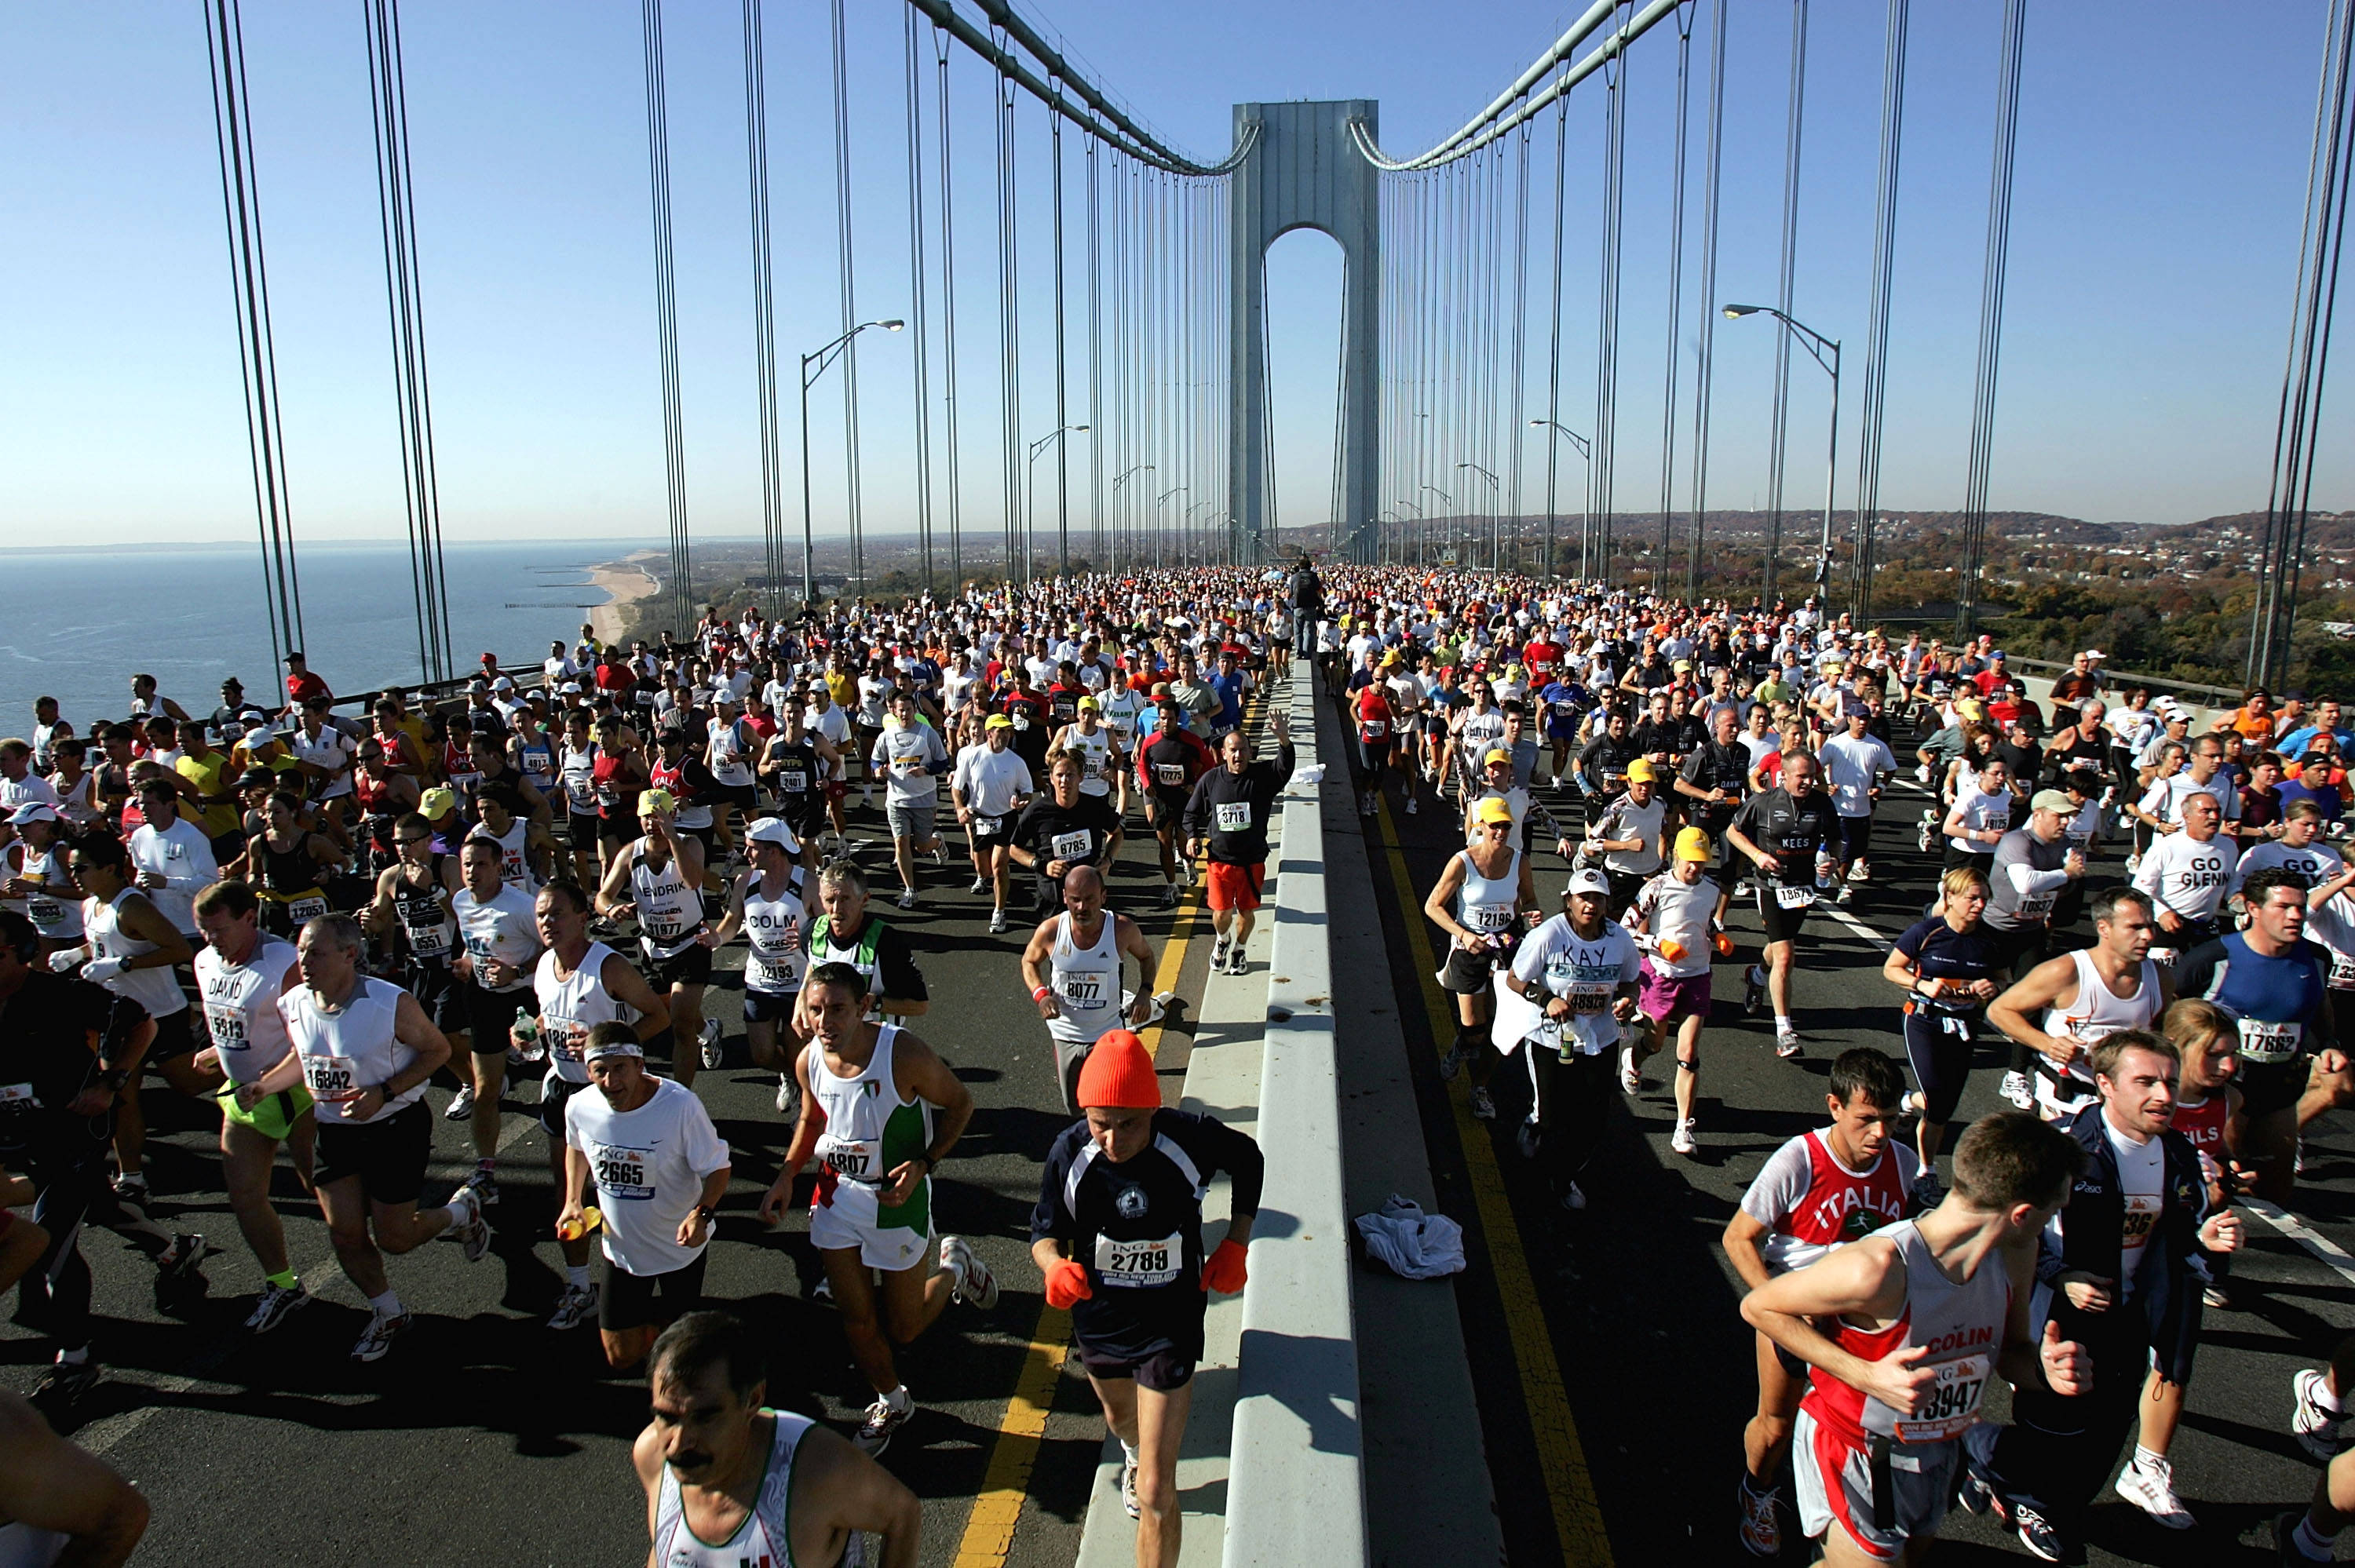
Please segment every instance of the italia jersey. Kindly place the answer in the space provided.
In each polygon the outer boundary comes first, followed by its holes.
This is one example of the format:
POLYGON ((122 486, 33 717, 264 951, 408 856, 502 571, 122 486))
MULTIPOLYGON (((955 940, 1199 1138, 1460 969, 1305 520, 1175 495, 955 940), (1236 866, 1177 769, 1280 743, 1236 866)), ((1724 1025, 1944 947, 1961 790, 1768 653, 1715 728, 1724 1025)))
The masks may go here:
POLYGON ((1908 1195, 1920 1168, 1913 1148, 1897 1139, 1887 1143, 1873 1162, 1861 1170, 1851 1170, 1834 1154, 1821 1131, 1809 1131, 1787 1141, 1773 1155, 1744 1193, 1740 1209, 1768 1229, 1760 1249, 1769 1268, 1778 1274, 1807 1266, 1832 1250, 1903 1218, 1908 1195))

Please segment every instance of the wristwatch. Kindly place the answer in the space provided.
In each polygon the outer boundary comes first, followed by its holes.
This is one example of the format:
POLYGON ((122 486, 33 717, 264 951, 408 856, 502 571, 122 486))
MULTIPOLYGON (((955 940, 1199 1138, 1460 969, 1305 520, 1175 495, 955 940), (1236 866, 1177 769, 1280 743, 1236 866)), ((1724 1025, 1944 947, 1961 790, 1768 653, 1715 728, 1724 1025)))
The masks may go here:
POLYGON ((695 1214, 703 1222, 708 1224, 711 1223, 715 1217, 716 1212, 709 1206, 698 1204, 694 1211, 695 1214))
POLYGON ((130 1076, 128 1070, 118 1068, 102 1069, 97 1075, 98 1081, 111 1091, 120 1091, 127 1082, 130 1076))

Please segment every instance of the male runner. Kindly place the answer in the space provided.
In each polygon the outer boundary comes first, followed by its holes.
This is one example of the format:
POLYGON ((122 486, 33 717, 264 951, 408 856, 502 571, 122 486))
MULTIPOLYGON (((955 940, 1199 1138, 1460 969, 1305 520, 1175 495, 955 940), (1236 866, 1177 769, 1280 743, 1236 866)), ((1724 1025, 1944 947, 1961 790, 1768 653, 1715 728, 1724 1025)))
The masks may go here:
MULTIPOLYGON (((532 998, 531 976, 542 949, 536 927, 533 895, 504 881, 502 847, 494 840, 467 838, 458 856, 463 882, 449 900, 461 944, 450 965, 462 1014, 460 1028, 470 1045, 469 1084, 464 1086, 477 1167, 468 1181, 485 1208, 499 1202, 496 1171, 512 1025, 529 1010, 532 998)), ((458 1119, 455 1101, 445 1117, 458 1119)))
POLYGON ((959 822, 966 828, 975 875, 972 893, 990 893, 994 901, 988 927, 993 935, 1007 929, 1006 902, 1008 889, 1009 836, 1013 816, 1034 789, 1033 774, 1021 758, 1010 748, 1014 722, 1002 713, 986 720, 984 742, 964 747, 957 758, 952 781, 952 794, 959 822))
POLYGON ((1745 1319, 1812 1369, 1792 1438, 1802 1532, 1821 1539, 1827 1568, 1853 1568, 1925 1558, 1944 1517, 1958 1457, 1956 1439, 1974 1425, 1991 1372, 2013 1385, 2073 1396, 2093 1386, 2090 1357, 2048 1319, 2041 1342, 2031 1332, 2030 1303, 2035 1242, 2044 1224, 2067 1201, 2083 1153, 2063 1133, 2019 1112, 2005 1112, 1974 1123, 1956 1143, 1953 1186, 1936 1208, 1914 1220, 1901 1221, 1753 1288, 1741 1304, 1745 1319))
POLYGON ((597 911, 612 919, 634 918, 639 927, 641 953, 649 980, 666 995, 671 1021, 672 1063, 675 1080, 692 1088, 698 1064, 717 1068, 722 1060, 717 1019, 706 1020, 702 1004, 711 971, 712 934, 705 917, 703 893, 705 866, 702 844, 675 825, 676 802, 664 791, 650 789, 641 796, 638 811, 642 835, 613 856, 597 896, 597 911))
POLYGON ((887 722, 877 736, 869 759, 869 776, 879 773, 887 779, 886 817, 893 840, 894 858, 903 886, 897 906, 906 910, 917 904, 916 854, 919 850, 939 856, 943 843, 933 826, 941 776, 949 770, 951 761, 937 730, 918 716, 915 694, 903 688, 893 691, 888 705, 887 722))
POLYGON ((1082 1067, 1098 1040, 1124 1023, 1142 1028, 1152 1014, 1155 959, 1151 945, 1133 920, 1104 908, 1105 887, 1097 868, 1081 863, 1066 870, 1062 882, 1063 910, 1043 920, 1033 932, 1020 961, 1024 980, 1049 1029, 1057 1065, 1058 1085, 1067 1114, 1079 1108, 1075 1092, 1082 1067), (1124 1020, 1122 1008, 1124 957, 1137 960, 1139 980, 1124 1020))
POLYGON ((915 1562, 922 1514, 917 1497, 879 1465, 813 1418, 765 1407, 767 1361, 762 1339, 734 1317, 700 1310, 682 1317, 661 1333, 648 1355, 651 1421, 634 1443, 633 1461, 646 1493, 651 1563, 662 1568, 739 1568, 745 1563, 791 1568, 838 1568, 863 1531, 880 1534, 884 1568, 905 1568, 915 1562))
POLYGON ((2223 816, 2213 793, 2196 789, 2180 798, 2180 828, 2156 838, 2143 855, 2131 885, 2154 901, 2161 947, 2176 955, 2187 952, 2216 935, 2216 915, 2232 884, 2239 852, 2233 840, 2220 831, 2223 816))
MULTIPOLYGON (((1721 1242, 1744 1286, 1753 1290, 1904 1217, 1919 1167, 1914 1152, 1892 1136, 1901 1110, 1904 1083, 1896 1064, 1881 1053, 1862 1047, 1844 1051, 1832 1064, 1827 1097, 1830 1126, 1793 1138, 1772 1155, 1748 1187, 1721 1242)), ((1740 1489, 1742 1544, 1755 1556, 1775 1558, 1782 1552, 1780 1471, 1790 1452, 1794 1421, 1807 1386, 1806 1362, 1774 1343, 1762 1330, 1755 1338, 1759 1406, 1743 1431, 1744 1471, 1740 1489)))
MULTIPOLYGON (((2128 886, 2105 890, 2091 901, 2096 937, 2094 946, 2049 959, 2029 971, 1987 1006, 1987 1021, 2008 1038, 2034 1051, 2034 1104, 2048 1120, 2061 1119, 2085 1107, 2095 1093, 2088 1061, 2091 1047, 2112 1032, 2149 1029, 2170 998, 2167 973, 2149 956, 2155 934, 2150 897, 2128 886)), ((2013 1099, 2013 1086, 2007 1078, 2002 1093, 2013 1099)))
POLYGON ((601 1216, 603 1275, 597 1298, 601 1337, 608 1364, 618 1371, 635 1365, 650 1350, 661 1324, 695 1310, 700 1300, 713 1218, 729 1184, 731 1157, 698 1098, 684 1086, 646 1073, 643 1047, 631 1024, 605 1020, 588 1028, 582 1052, 597 1093, 570 1095, 564 1111, 564 1169, 557 1234, 586 1235, 586 1193, 592 1185, 601 1216))
POLYGON ((71 1568, 118 1568, 131 1558, 150 1522, 149 1506, 140 1490, 97 1457, 56 1434, 36 1406, 10 1393, 0 1393, 0 1563, 14 1568, 49 1568, 53 1564, 69 1564, 71 1568))
POLYGON ((1061 878, 1072 866, 1083 864, 1105 868, 1116 861, 1124 835, 1121 822, 1106 800, 1082 795, 1079 787, 1084 762, 1071 752, 1053 753, 1048 765, 1049 792, 1028 802, 1007 833, 1008 850, 1014 860, 1034 873, 1034 908, 1043 915, 1060 904, 1061 878))
POLYGON ((1606 917, 1609 883, 1601 870, 1574 871, 1563 889, 1564 911, 1542 923, 1522 944, 1505 977, 1506 987, 1540 1011, 1543 1022, 1525 1043, 1533 1090, 1533 1105, 1518 1139, 1525 1157, 1546 1149, 1565 1210, 1583 1210, 1588 1201, 1578 1180, 1601 1139, 1624 1029, 1637 1015, 1641 972, 1639 949, 1626 929, 1606 917))
POLYGON ((780 1116, 792 1116, 796 1094, 791 1063, 802 1042, 791 1024, 807 962, 808 885, 793 830, 783 818, 765 818, 751 824, 746 836, 751 865, 738 879, 713 938, 715 948, 724 947, 741 932, 750 946, 743 968, 743 1011, 748 1051, 755 1065, 780 1074, 776 1103, 780 1116), (794 1041, 790 1051, 779 1043, 780 1025, 794 1041))
POLYGON ((974 1109, 970 1092, 928 1045, 896 1024, 868 1023, 867 977, 846 963, 815 964, 804 984, 800 1005, 814 1036, 795 1065, 804 1096, 799 1120, 778 1176, 759 1204, 763 1222, 780 1219, 801 1170, 815 1158, 820 1166, 810 1213, 810 1240, 819 1252, 854 1359, 876 1393, 855 1441, 869 1455, 879 1454, 916 1409, 897 1372, 893 1347, 910 1345, 956 1298, 988 1310, 999 1294, 993 1274, 961 1236, 942 1234, 933 1273, 931 1176, 962 1135, 974 1109))
POLYGON ((1265 1162, 1256 1142, 1211 1118, 1164 1107, 1153 1064, 1135 1033, 1117 1029, 1103 1037, 1081 1071, 1077 1095, 1086 1118, 1060 1134, 1049 1152, 1031 1225, 1031 1248, 1051 1307, 1070 1311, 1080 1356, 1113 1434, 1124 1446, 1122 1493, 1126 1510, 1139 1521, 1135 1560, 1141 1568, 1174 1568, 1179 1558, 1180 1510, 1175 1471, 1190 1405, 1192 1375, 1204 1350, 1203 1327, 1208 1294, 1240 1292, 1246 1283, 1248 1243, 1262 1195, 1265 1162), (1216 1249, 1205 1251, 1200 1201, 1210 1178, 1221 1170, 1230 1173, 1231 1218, 1216 1249))
POLYGON ((1267 827, 1276 799, 1291 778, 1296 761, 1286 715, 1278 711, 1270 719, 1279 751, 1273 763, 1252 760, 1254 742, 1240 728, 1228 731, 1220 743, 1220 767, 1202 775, 1196 782, 1182 817, 1188 858, 1208 853, 1206 893, 1216 934, 1210 962, 1214 970, 1223 963, 1230 976, 1247 972, 1246 949, 1260 903, 1268 853, 1267 827))
POLYGON ((1144 796, 1146 818, 1157 837, 1164 885, 1160 900, 1161 907, 1174 907, 1189 874, 1188 859, 1178 852, 1184 816, 1198 780, 1217 766, 1211 752, 1184 724, 1182 712, 1166 686, 1155 687, 1160 727, 1137 747, 1137 777, 1144 796))
MULTIPOLYGON (((929 1012, 929 991, 906 936, 869 908, 868 884, 854 863, 839 861, 828 865, 818 878, 819 915, 810 923, 807 945, 811 966, 830 962, 850 965, 867 979, 868 1020, 901 1022, 929 1012)), ((797 1009, 791 1024, 797 1040, 805 1043, 810 1036, 810 1021, 797 1009)))
POLYGON ((1745 971, 1745 1010, 1754 1016, 1761 997, 1772 998, 1778 1057, 1789 1060, 1802 1054, 1803 1041, 1790 1017, 1796 944, 1807 910, 1828 885, 1834 846, 1842 842, 1835 807, 1817 788, 1818 766, 1812 755, 1798 751, 1784 755, 1781 785, 1753 796, 1744 803, 1727 830, 1728 844, 1759 868, 1758 904, 1764 929, 1764 963, 1745 971))
POLYGON ((340 1266, 371 1305, 371 1318, 351 1353, 357 1361, 379 1361, 412 1321, 387 1278, 384 1256, 406 1253, 443 1233, 463 1243, 469 1264, 486 1255, 492 1234, 474 1188, 461 1185, 447 1204, 420 1213, 416 1204, 431 1150, 431 1123, 421 1099, 427 1079, 449 1058, 450 1044, 406 991, 364 974, 358 966, 364 939, 356 920, 330 914, 306 923, 296 943, 303 982, 279 999, 289 1046, 287 1056, 234 1091, 240 1107, 250 1112, 268 1097, 303 1082, 314 1098, 318 1125, 314 1189, 340 1266))

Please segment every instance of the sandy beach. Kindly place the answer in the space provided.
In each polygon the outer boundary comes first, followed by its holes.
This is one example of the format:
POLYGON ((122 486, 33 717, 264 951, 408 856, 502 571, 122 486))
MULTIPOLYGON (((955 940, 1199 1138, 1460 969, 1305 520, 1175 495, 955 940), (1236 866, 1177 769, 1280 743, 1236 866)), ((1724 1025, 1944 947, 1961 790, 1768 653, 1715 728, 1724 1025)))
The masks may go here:
POLYGON ((591 569, 591 583, 613 595, 612 600, 591 610, 589 619, 595 634, 602 642, 618 641, 628 607, 657 592, 661 583, 645 563, 660 560, 660 551, 641 551, 616 562, 602 564, 591 569))

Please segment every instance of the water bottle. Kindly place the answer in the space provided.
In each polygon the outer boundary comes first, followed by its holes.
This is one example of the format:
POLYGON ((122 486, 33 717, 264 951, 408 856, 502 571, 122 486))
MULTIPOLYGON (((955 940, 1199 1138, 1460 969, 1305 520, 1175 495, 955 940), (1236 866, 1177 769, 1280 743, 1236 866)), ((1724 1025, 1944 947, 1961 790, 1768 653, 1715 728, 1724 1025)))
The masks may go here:
POLYGON ((1835 861, 1828 852, 1818 850, 1816 861, 1815 885, 1820 890, 1828 889, 1834 885, 1835 861))
POLYGON ((599 1207, 585 1206, 578 1222, 560 1222, 556 1228, 560 1240, 569 1242, 580 1240, 602 1227, 602 1213, 599 1207))
POLYGON ((546 1060, 547 1049, 541 1035, 540 1022, 537 1015, 524 1014, 516 1021, 512 1030, 517 1044, 510 1054, 518 1061, 529 1064, 536 1064, 546 1060))

